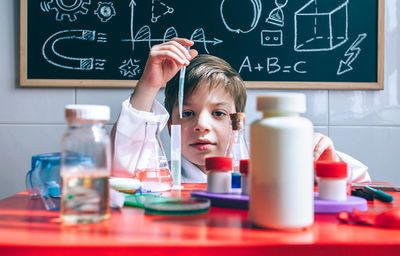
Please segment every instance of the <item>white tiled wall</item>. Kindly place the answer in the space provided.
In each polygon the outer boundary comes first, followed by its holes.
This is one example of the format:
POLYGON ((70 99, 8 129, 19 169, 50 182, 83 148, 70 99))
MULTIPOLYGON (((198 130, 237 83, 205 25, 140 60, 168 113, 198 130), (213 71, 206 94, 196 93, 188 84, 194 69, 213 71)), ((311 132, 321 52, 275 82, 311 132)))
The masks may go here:
POLYGON ((400 152, 400 128, 387 126, 382 127, 374 126, 331 126, 329 129, 329 133, 337 149, 347 153, 366 164, 369 168, 369 172, 371 176, 372 180, 391 182, 400 184, 400 173, 399 169, 400 163, 399 150, 400 152))
MULTIPOLYGON (((63 113, 64 105, 72 103, 106 104, 111 107, 111 118, 113 122, 117 119, 122 101, 129 96, 131 89, 98 89, 22 88, 18 86, 19 44, 19 1, 0 1, 0 158, 0 199, 25 189, 24 178, 29 168, 31 156, 35 154, 60 151, 61 137, 66 128, 63 113)), ((380 91, 345 91, 309 90, 303 91, 307 96, 307 116, 316 125, 315 130, 329 135, 333 140, 337 149, 350 154, 369 166, 372 178, 377 181, 385 181, 400 184, 400 172, 398 167, 400 163, 400 88, 400 2, 396 0, 386 0, 385 35, 385 89, 380 91)), ((255 111, 255 98, 266 90, 248 90, 248 102, 246 110, 247 124, 258 118, 260 114, 255 111)), ((167 142, 168 134, 164 130, 161 137, 167 142)), ((163 102, 163 92, 159 92, 158 99, 163 102)), ((170 144, 165 143, 167 150, 170 144)), ((110 130, 111 123, 107 126, 110 130)))

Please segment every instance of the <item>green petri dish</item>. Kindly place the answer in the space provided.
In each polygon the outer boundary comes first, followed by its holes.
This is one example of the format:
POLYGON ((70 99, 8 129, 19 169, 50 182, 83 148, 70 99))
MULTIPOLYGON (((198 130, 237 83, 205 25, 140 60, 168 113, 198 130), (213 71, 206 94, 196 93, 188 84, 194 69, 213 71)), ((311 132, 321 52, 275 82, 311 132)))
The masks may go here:
POLYGON ((142 208, 144 208, 144 203, 147 201, 145 200, 158 201, 165 201, 166 199, 158 195, 148 194, 143 194, 133 195, 124 193, 125 197, 124 205, 127 206, 142 208))
POLYGON ((169 199, 165 198, 165 200, 146 200, 144 203, 145 214, 162 215, 173 215, 177 216, 188 215, 193 215, 200 214, 208 212, 211 204, 209 199, 203 198, 189 198, 177 199, 171 198, 169 199))

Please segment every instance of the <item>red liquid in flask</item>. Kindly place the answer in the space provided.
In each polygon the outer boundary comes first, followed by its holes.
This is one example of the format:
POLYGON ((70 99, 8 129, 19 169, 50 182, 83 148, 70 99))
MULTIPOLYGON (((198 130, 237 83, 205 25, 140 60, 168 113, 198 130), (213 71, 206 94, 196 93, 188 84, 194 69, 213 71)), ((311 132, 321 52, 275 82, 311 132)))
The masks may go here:
POLYGON ((149 190, 149 192, 156 192, 167 191, 171 189, 172 183, 172 178, 170 174, 170 170, 165 168, 145 168, 143 169, 137 169, 134 174, 134 178, 138 179, 141 181, 142 189, 146 191, 147 190, 149 190))

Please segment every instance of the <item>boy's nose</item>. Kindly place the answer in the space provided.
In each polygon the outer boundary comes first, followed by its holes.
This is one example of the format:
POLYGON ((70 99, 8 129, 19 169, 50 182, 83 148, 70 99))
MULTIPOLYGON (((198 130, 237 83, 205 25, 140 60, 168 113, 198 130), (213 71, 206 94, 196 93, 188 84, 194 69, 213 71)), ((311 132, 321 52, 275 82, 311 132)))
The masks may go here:
POLYGON ((209 119, 208 119, 206 114, 199 114, 195 124, 194 129, 197 132, 206 132, 206 133, 210 132, 210 124, 209 119))

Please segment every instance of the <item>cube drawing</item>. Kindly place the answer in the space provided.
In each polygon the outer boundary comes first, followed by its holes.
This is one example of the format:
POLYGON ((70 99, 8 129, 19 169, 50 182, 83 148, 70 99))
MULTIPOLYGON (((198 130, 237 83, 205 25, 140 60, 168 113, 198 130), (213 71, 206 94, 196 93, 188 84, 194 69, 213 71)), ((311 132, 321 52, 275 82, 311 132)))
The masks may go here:
POLYGON ((348 6, 349 0, 327 0, 323 1, 319 0, 312 0, 295 12, 295 33, 294 50, 299 52, 316 51, 330 51, 345 43, 348 39, 348 6))

